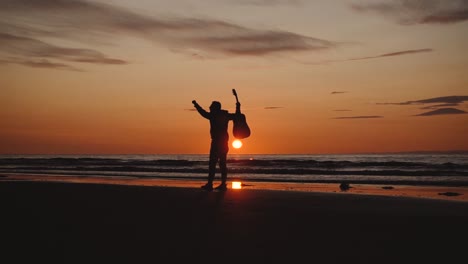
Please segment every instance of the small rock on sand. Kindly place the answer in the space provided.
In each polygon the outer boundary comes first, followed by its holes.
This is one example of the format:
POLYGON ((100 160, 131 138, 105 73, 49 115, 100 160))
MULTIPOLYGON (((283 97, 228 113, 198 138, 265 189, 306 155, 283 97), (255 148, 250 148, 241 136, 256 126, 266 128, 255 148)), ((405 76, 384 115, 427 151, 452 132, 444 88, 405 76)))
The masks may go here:
POLYGON ((446 192, 442 193, 438 193, 439 195, 452 196, 457 196, 461 195, 460 193, 452 192, 446 192))
POLYGON ((341 183, 340 186, 339 185, 341 191, 346 191, 350 189, 351 188, 353 188, 347 183, 341 183))

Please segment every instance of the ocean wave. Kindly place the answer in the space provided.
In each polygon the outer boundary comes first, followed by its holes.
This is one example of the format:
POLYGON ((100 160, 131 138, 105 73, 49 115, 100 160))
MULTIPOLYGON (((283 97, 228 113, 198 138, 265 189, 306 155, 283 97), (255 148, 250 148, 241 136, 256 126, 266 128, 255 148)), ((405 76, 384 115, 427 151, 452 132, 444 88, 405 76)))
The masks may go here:
MULTIPOLYGON (((317 174, 324 170, 330 171, 337 170, 341 173, 346 173, 346 169, 358 170, 362 173, 366 171, 449 171, 468 172, 468 164, 459 164, 450 162, 440 163, 391 161, 350 161, 344 160, 332 161, 330 160, 320 161, 312 159, 303 160, 287 159, 264 159, 260 160, 250 159, 228 159, 229 166, 240 173, 266 173, 270 174, 274 172, 299 174, 308 173, 317 174)), ((77 168, 81 169, 92 168, 104 168, 110 170, 127 170, 131 171, 144 170, 157 170, 161 171, 183 169, 198 169, 208 164, 207 160, 166 159, 148 160, 107 158, 2 158, 0 161, 0 168, 15 168, 19 169, 24 168, 30 169, 37 168, 43 169, 48 168, 77 168)))
MULTIPOLYGON (((247 155, 228 158, 229 178, 250 181, 322 183, 346 182, 373 184, 404 184, 462 186, 468 186, 468 159, 466 155, 452 156, 417 155, 413 156, 391 155, 349 155, 345 156, 309 155, 258 155, 254 156, 247 155)), ((122 155, 118 156, 103 155, 101 156, 0 156, 0 174, 21 174, 54 175, 89 177, 93 176, 112 177, 125 177, 148 178, 205 180, 208 173, 208 155, 122 155)), ((219 177, 219 168, 216 173, 219 177)))

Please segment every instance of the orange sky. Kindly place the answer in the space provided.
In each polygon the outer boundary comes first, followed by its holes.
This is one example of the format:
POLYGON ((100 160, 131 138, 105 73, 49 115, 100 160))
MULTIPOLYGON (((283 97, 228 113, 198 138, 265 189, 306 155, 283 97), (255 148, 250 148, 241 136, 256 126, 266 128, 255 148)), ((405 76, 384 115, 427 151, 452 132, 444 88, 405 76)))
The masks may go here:
POLYGON ((137 1, 86 1, 64 2, 47 0, 40 3, 20 0, 0 2, 0 154, 126 154, 207 153, 209 148, 209 122, 193 111, 191 101, 195 99, 207 110, 212 100, 219 100, 225 109, 234 112, 235 100, 230 90, 235 87, 253 134, 240 150, 231 149, 230 153, 341 153, 468 150, 468 57, 465 50, 468 45, 468 19, 455 15, 468 9, 467 1, 380 1, 377 7, 374 1, 229 1, 137 1))

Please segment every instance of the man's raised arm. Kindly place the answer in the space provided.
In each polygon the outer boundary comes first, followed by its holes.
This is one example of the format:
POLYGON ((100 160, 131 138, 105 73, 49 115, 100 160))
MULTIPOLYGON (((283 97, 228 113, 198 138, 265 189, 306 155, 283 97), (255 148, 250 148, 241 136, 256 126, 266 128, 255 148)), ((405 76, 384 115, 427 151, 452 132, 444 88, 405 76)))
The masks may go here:
POLYGON ((210 118, 210 114, 201 107, 196 101, 197 100, 193 100, 192 102, 194 106, 201 116, 205 117, 204 118, 208 119, 210 118))

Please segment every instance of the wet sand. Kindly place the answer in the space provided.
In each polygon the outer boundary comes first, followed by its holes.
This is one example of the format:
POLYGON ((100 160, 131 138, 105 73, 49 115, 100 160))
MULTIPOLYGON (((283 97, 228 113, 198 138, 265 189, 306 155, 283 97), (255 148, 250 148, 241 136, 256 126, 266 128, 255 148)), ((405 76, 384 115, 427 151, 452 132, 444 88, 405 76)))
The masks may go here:
POLYGON ((84 183, 3 179, 0 183, 0 194, 2 237, 2 259, 8 259, 8 263, 42 262, 73 263, 173 263, 182 261, 186 263, 415 263, 448 263, 464 259, 468 234, 468 202, 393 196, 344 193, 254 189, 230 190, 226 192, 205 192, 194 186, 150 186, 126 184, 84 183))
MULTIPOLYGON (((366 184, 350 184, 350 189, 346 191, 341 190, 338 183, 307 183, 253 182, 243 182, 243 189, 252 190, 269 190, 290 191, 313 192, 336 193, 345 193, 386 196, 437 199, 468 202, 468 186, 433 186, 427 185, 423 186, 411 185, 388 185, 366 184)), ((124 177, 96 176, 66 176, 54 175, 14 174, 5 174, 0 176, 0 181, 21 181, 52 182, 85 183, 148 186, 180 187, 185 188, 198 188, 206 182, 191 180, 178 180, 147 178, 124 177)))

